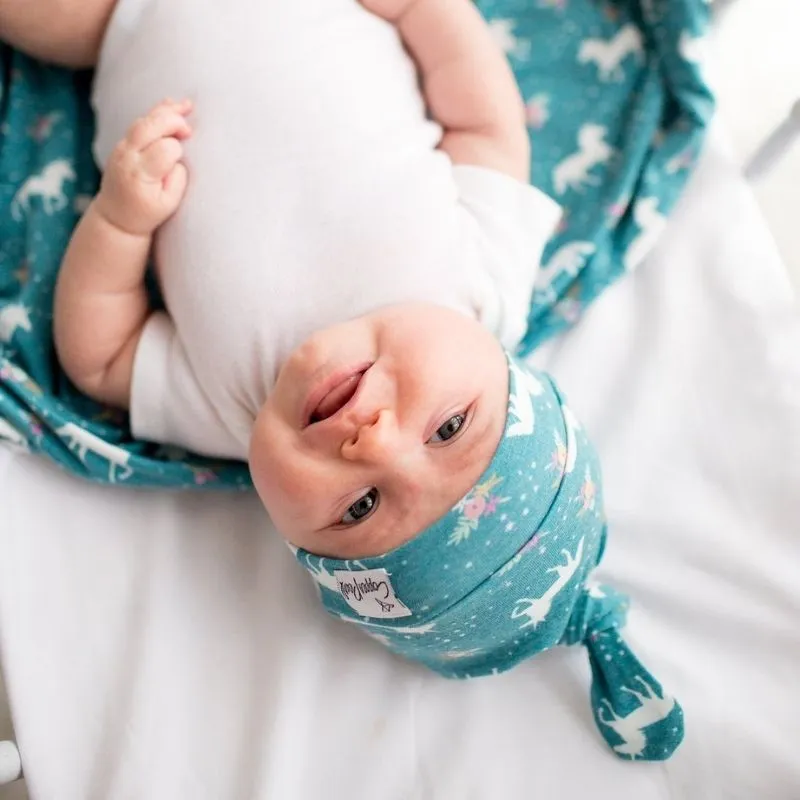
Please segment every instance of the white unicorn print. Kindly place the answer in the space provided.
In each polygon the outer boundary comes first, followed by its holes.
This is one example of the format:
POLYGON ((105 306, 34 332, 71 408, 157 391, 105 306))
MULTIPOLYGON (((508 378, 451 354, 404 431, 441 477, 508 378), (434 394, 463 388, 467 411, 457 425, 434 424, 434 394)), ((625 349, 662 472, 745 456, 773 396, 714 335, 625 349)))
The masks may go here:
POLYGON ((5 420, 0 417, 0 441, 6 441, 11 445, 25 452, 29 451, 27 440, 17 429, 5 420))
POLYGON ((613 80, 620 81, 625 77, 621 65, 628 56, 634 55, 639 62, 644 62, 644 47, 641 33, 635 25, 629 24, 620 29, 616 35, 609 40, 599 39, 587 39, 582 42, 578 54, 578 62, 582 64, 593 62, 597 65, 600 80, 606 82, 613 80))
POLYGON ((509 425, 507 433, 508 437, 524 436, 533 434, 535 420, 532 397, 541 395, 544 390, 542 384, 530 373, 520 370, 513 362, 510 367, 515 379, 515 391, 511 396, 509 402, 509 414, 515 417, 516 421, 509 425))
POLYGON ((468 658, 483 652, 482 648, 473 648, 465 650, 454 650, 446 652, 441 657, 446 660, 458 660, 468 658))
POLYGON ((337 593, 339 592, 339 583, 331 572, 327 571, 323 565, 325 559, 320 559, 318 568, 314 568, 306 556, 306 568, 315 581, 318 586, 326 588, 337 593))
POLYGON ((24 306, 20 304, 11 304, 0 309, 0 342, 9 343, 19 328, 26 332, 31 332, 32 328, 28 309, 24 306))
POLYGON ((489 22, 489 26, 490 32, 498 47, 502 50, 505 55, 514 57, 520 59, 526 59, 530 54, 530 42, 519 39, 514 33, 515 21, 510 19, 496 19, 489 22))
POLYGON ((108 478, 110 483, 115 483, 117 479, 124 480, 131 476, 134 471, 129 465, 130 453, 106 442, 93 434, 73 423, 67 423, 56 430, 57 435, 68 442, 69 449, 77 454, 78 458, 85 464, 87 453, 90 451, 110 462, 108 478), (116 473, 116 468, 120 468, 120 474, 116 473))
POLYGON ((608 162, 614 154, 614 150, 608 143, 604 141, 607 131, 605 127, 591 123, 587 123, 580 128, 577 139, 579 147, 578 151, 562 160, 555 168, 553 174, 554 189, 558 195, 563 195, 569 187, 575 191, 580 192, 584 190, 585 185, 599 185, 600 179, 589 174, 590 170, 600 164, 608 162))
POLYGON ((556 573, 557 578, 541 597, 532 599, 528 598, 520 598, 511 614, 512 620, 521 617, 527 618, 520 627, 537 626, 545 620, 552 606, 553 600, 558 594, 569 582, 578 569, 582 559, 585 536, 579 542, 574 556, 566 549, 562 550, 562 554, 565 558, 565 564, 548 569, 548 573, 556 573))
POLYGON ((435 621, 429 623, 417 626, 406 626, 393 628, 393 630, 403 634, 420 635, 424 635, 434 630, 436 624, 435 621))
POLYGON ((615 731, 624 741, 613 748, 617 753, 630 756, 634 759, 642 754, 647 745, 644 729, 653 724, 667 718, 675 706, 675 699, 667 695, 660 696, 641 676, 637 676, 637 680, 643 687, 645 693, 623 686, 622 690, 636 697, 641 705, 626 716, 619 716, 607 700, 602 701, 611 713, 610 717, 603 716, 602 709, 598 709, 598 717, 602 723, 615 731))
POLYGON ((76 175, 71 162, 63 158, 52 161, 37 175, 31 176, 20 188, 13 199, 11 208, 12 216, 16 221, 20 221, 24 212, 29 211, 31 201, 35 196, 41 199, 44 211, 48 215, 61 210, 67 206, 67 198, 63 190, 64 183, 69 180, 76 181, 76 175))
POLYGON ((565 274, 573 278, 582 269, 588 258, 595 253, 596 247, 592 242, 576 240, 564 245, 556 251, 541 271, 537 280, 537 288, 548 293, 554 299, 552 284, 558 275, 565 274))
POLYGON ((658 211, 658 197, 646 197, 637 201, 634 206, 633 217, 640 229, 640 233, 635 237, 629 246, 623 259, 625 269, 630 272, 637 267, 651 251, 659 238, 668 219, 658 211))

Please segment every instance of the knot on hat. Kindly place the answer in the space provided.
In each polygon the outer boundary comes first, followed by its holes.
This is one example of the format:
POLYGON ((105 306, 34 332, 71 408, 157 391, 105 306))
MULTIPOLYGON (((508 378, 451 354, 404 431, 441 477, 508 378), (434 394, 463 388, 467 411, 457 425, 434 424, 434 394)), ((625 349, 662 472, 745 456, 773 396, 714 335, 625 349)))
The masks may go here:
POLYGON ((594 719, 602 736, 617 755, 625 759, 663 760, 669 758, 682 741, 684 733, 683 712, 679 704, 638 660, 619 631, 624 626, 628 608, 628 597, 609 586, 590 582, 583 590, 575 605, 561 643, 567 645, 582 644, 587 648, 592 676, 591 703, 594 719))

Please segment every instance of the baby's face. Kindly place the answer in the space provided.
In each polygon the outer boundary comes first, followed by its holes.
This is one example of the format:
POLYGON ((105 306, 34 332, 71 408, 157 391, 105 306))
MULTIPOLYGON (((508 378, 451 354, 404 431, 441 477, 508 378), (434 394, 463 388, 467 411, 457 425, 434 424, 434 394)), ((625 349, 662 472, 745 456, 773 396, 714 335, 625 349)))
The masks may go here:
POLYGON ((506 357, 493 336, 476 322, 457 312, 430 305, 406 304, 388 308, 317 333, 297 349, 282 367, 272 394, 256 420, 249 457, 254 484, 276 527, 291 543, 319 555, 345 559, 379 555, 403 544, 446 513, 474 484, 492 459, 503 430, 507 408, 508 372, 506 357))

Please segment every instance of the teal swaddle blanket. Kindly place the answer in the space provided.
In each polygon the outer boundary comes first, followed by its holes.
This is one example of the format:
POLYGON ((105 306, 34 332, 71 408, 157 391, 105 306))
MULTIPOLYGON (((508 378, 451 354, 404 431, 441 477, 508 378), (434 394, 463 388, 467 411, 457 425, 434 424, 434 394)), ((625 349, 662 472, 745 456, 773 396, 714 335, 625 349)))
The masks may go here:
MULTIPOLYGON (((479 6, 508 55, 525 100, 533 148, 532 182, 557 199, 566 208, 562 224, 547 248, 539 281, 532 297, 528 332, 519 353, 526 354, 542 341, 574 323, 588 304, 616 279, 639 264, 652 247, 695 162, 712 109, 712 99, 697 65, 698 45, 708 23, 705 0, 479 0, 479 6)), ((137 486, 215 489, 251 487, 245 464, 214 462, 172 448, 133 440, 126 415, 93 402, 75 390, 59 368, 52 344, 52 303, 56 273, 76 220, 98 186, 98 174, 91 155, 93 124, 89 100, 89 76, 43 66, 0 44, 0 438, 47 456, 65 469, 95 481, 137 486)))
POLYGON ((683 739, 683 710, 636 658, 620 633, 628 605, 627 598, 608 586, 592 582, 589 575, 602 557, 606 536, 599 461, 582 428, 551 379, 509 357, 509 403, 504 433, 490 465, 475 486, 443 517, 410 542, 382 556, 342 562, 295 549, 295 555, 319 585, 322 603, 332 615, 357 625, 398 655, 420 663, 449 678, 473 678, 502 672, 556 645, 585 645, 592 673, 591 700, 592 712, 602 736, 617 755, 627 759, 662 760, 670 756, 683 739))

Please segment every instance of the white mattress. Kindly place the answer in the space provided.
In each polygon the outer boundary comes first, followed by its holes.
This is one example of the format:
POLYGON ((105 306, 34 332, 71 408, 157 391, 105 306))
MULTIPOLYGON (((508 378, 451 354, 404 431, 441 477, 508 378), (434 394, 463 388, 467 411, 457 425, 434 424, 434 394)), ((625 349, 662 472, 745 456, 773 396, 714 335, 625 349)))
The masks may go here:
POLYGON ((537 357, 558 375, 604 456, 611 534, 603 572, 635 597, 628 635, 658 677, 680 698, 686 713, 687 741, 667 764, 620 763, 601 742, 589 715, 585 655, 577 649, 551 653, 503 677, 451 683, 393 658, 357 631, 327 618, 316 606, 314 590, 270 528, 254 497, 148 493, 88 486, 27 455, 0 453, 0 650, 31 796, 47 800, 332 798, 493 798, 781 799, 800 798, 800 681, 800 324, 777 253, 743 181, 716 145, 708 153, 658 252, 642 270, 608 292, 573 333, 537 357))

